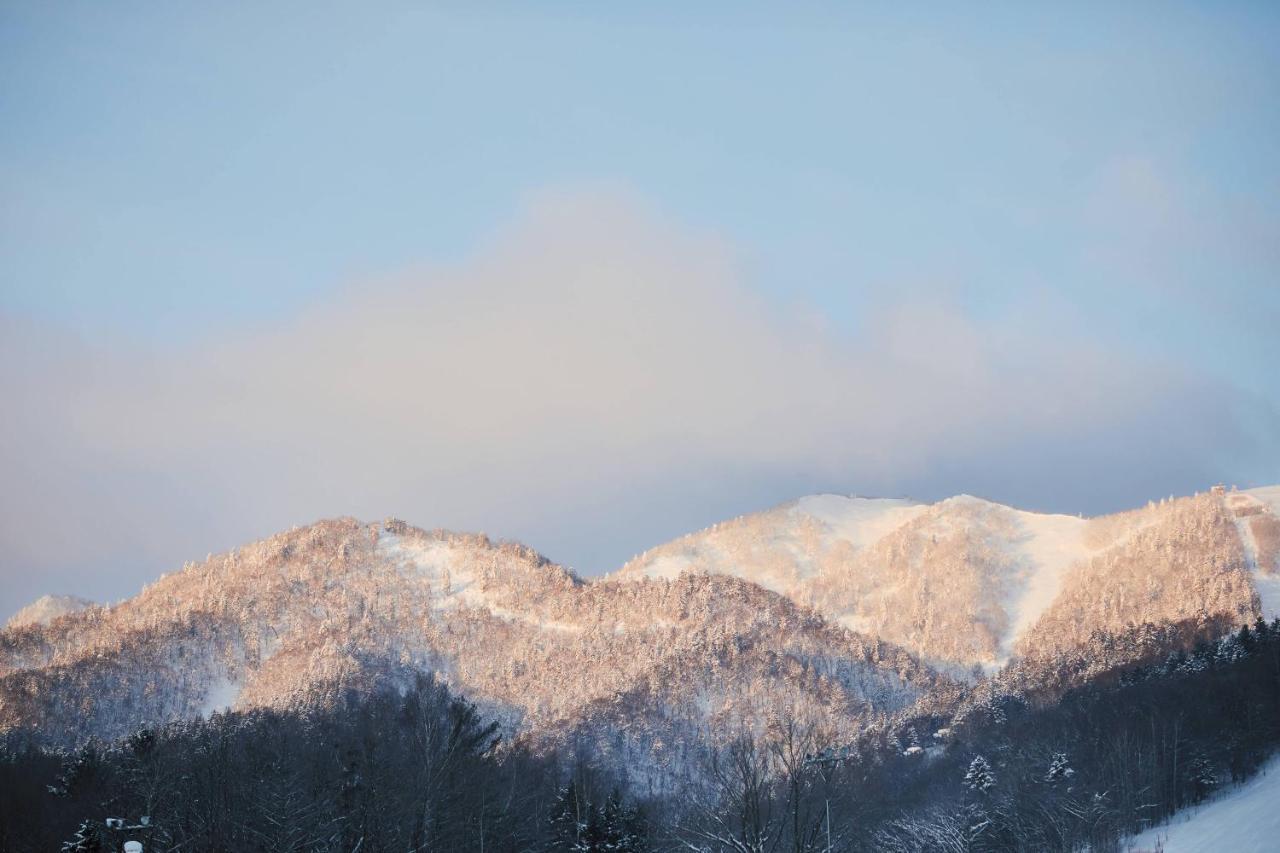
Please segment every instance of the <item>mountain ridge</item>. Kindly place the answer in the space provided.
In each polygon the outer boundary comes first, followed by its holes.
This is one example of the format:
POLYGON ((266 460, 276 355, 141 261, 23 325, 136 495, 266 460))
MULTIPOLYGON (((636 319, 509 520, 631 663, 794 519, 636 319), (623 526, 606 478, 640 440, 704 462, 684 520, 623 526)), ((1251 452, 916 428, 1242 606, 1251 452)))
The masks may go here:
POLYGON ((509 735, 534 746, 588 743, 596 754, 612 755, 652 792, 689 770, 715 735, 799 713, 839 741, 878 719, 954 708, 959 685, 1003 673, 998 683, 1038 696, 1268 614, 1280 573, 1280 490, 1214 491, 1095 519, 1027 512, 963 494, 934 504, 817 494, 721 523, 649 550, 613 573, 586 580, 523 544, 473 534, 423 530, 393 518, 375 524, 341 517, 286 531, 162 576, 131 598, 110 607, 93 607, 0 630, 0 730, 25 728, 58 743, 121 736, 136 728, 236 709, 303 707, 433 673, 501 723, 509 735))
POLYGON ((633 734, 643 742, 684 742, 689 748, 673 756, 655 755, 645 772, 655 785, 685 771, 665 761, 693 759, 712 720, 750 722, 764 711, 783 713, 802 705, 847 737, 863 719, 902 710, 940 684, 940 676, 891 644, 850 632, 783 597, 737 578, 701 576, 640 582, 584 581, 527 547, 474 535, 424 531, 394 520, 372 525, 338 518, 284 533, 166 575, 123 603, 0 633, 0 729, 32 729, 57 744, 123 736, 143 726, 204 716, 222 709, 299 708, 338 701, 345 692, 408 684, 417 673, 432 672, 503 725, 507 733, 537 745, 562 728, 606 714, 622 696, 649 696, 665 706, 677 701, 663 674, 699 665, 700 679, 720 696, 693 714, 655 707, 633 734))
MULTIPOLYGON (((1268 502, 1279 490, 1215 491, 1149 504, 1145 508, 1090 518, 1020 510, 966 494, 928 505, 904 500, 816 495, 727 521, 665 543, 629 561, 611 577, 674 576, 686 571, 736 574, 808 605, 848 627, 893 640, 937 665, 957 673, 977 666, 990 673, 1008 664, 1078 571, 1108 553, 1124 549, 1127 540, 1189 502, 1199 502, 1191 515, 1230 517, 1240 542, 1262 536, 1262 553, 1249 564, 1250 584, 1264 593, 1259 615, 1272 619, 1280 610, 1279 555, 1277 510, 1268 502), (893 624, 894 615, 939 609, 948 595, 964 597, 977 625, 950 625, 944 614, 925 613, 922 624, 893 624)), ((1223 540, 1214 558, 1223 566, 1245 567, 1245 557, 1223 540)), ((1182 547, 1202 548, 1204 543, 1182 541, 1182 547)), ((1177 540, 1177 529, 1169 529, 1165 538, 1177 540)))

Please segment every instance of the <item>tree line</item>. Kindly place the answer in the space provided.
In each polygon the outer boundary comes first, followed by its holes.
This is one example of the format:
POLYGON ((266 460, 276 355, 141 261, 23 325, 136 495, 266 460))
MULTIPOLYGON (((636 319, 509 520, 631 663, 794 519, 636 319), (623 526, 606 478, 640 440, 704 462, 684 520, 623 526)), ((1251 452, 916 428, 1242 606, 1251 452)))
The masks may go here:
POLYGON ((647 829, 643 814, 617 792, 600 790, 560 767, 555 756, 535 756, 519 748, 502 748, 497 724, 484 721, 474 706, 426 675, 406 690, 346 696, 338 708, 304 714, 265 710, 214 715, 209 719, 144 730, 111 745, 94 744, 66 754, 47 750, 18 734, 10 734, 0 752, 0 851, 119 851, 126 840, 141 840, 146 851, 257 851, 281 853, 484 850, 641 850, 647 829))
POLYGON ((140 840, 149 851, 283 851, 287 853, 442 851, 736 851, 740 853, 906 851, 1117 851, 1126 837, 1253 774, 1280 744, 1280 622, 1249 626, 1101 682, 1076 687, 1052 703, 1036 705, 1018 693, 990 691, 960 715, 920 714, 868 726, 852 743, 834 743, 818 723, 791 716, 747 726, 704 751, 704 761, 674 795, 639 802, 588 755, 537 754, 501 740, 497 726, 440 683, 424 675, 402 692, 350 693, 326 710, 301 713, 259 710, 144 730, 124 739, 68 752, 51 751, 17 731, 0 743, 0 851, 115 851, 127 840, 140 840))

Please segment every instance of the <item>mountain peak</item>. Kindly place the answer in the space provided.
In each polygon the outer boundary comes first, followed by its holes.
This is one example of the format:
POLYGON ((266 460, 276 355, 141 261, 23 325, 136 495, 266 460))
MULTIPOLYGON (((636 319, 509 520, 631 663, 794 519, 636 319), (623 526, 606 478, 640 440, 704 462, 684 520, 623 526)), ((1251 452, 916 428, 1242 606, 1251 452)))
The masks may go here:
POLYGON ((5 629, 10 629, 35 625, 46 626, 61 616, 82 611, 96 605, 93 601, 73 595, 44 595, 21 609, 5 624, 5 629))
POLYGON ((1168 591, 1149 612, 1153 620, 1162 607, 1179 615, 1206 608, 1232 619, 1250 608, 1249 595, 1257 593, 1259 615, 1276 615, 1280 599, 1280 489, 1263 489, 1217 499, 1217 492, 1152 505, 1146 509, 1093 518, 1021 510, 965 493, 930 504, 901 499, 819 494, 807 496, 763 512, 742 516, 649 550, 615 574, 620 579, 648 576, 671 577, 690 572, 734 575, 806 604, 842 626, 892 641, 944 670, 997 669, 1017 656, 1045 618, 1058 627, 1039 638, 1076 635, 1070 624, 1091 624, 1095 615, 1082 611, 1067 619, 1063 607, 1101 607, 1082 585, 1116 584, 1116 600, 1134 613, 1106 613, 1108 629, 1143 616, 1137 602, 1152 602, 1152 589, 1168 591), (1206 599, 1179 603, 1175 592, 1181 582, 1204 587, 1206 599), (1234 580, 1215 586, 1205 579, 1208 565, 1234 580), (1172 550, 1195 560, 1176 566, 1160 555, 1172 550), (1131 576, 1136 565, 1148 574, 1131 576))

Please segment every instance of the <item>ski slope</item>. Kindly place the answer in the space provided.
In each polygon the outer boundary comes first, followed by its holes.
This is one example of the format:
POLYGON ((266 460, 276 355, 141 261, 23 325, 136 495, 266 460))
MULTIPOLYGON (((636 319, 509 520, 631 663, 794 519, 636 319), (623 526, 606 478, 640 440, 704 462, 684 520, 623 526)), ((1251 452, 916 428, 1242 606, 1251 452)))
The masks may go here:
MULTIPOLYGON (((1258 544, 1252 531, 1249 518, 1237 516, 1236 521, 1249 570, 1252 574, 1255 588, 1259 596, 1263 617, 1269 621, 1280 617, 1280 558, 1272 554, 1260 555, 1258 544)), ((1249 490, 1243 493, 1260 502, 1271 515, 1280 517, 1280 485, 1249 490)))
POLYGON ((1163 853, 1216 853, 1221 850, 1236 853, 1272 853, 1280 849, 1280 756, 1274 756, 1260 772, 1241 786, 1229 790, 1206 804, 1178 813, 1168 825, 1153 828, 1134 838, 1129 845, 1130 853, 1147 853, 1154 850, 1163 853))
MULTIPOLYGON (((823 597, 821 611, 831 620, 852 630, 880 634, 886 611, 877 613, 874 594, 891 592, 899 580, 930 571, 914 565, 914 554, 944 540, 956 539, 957 561, 977 578, 968 585, 988 587, 1002 613, 983 629, 997 632, 996 645, 985 665, 995 669, 1011 659, 1016 645, 1054 603, 1070 570, 1091 558, 1098 549, 1087 543, 1088 520, 1079 517, 1022 511, 970 495, 959 495, 930 505, 909 500, 816 494, 761 512, 725 522, 658 547, 629 562, 614 576, 620 579, 656 578, 673 579, 688 571, 734 575, 782 595, 811 603, 815 594, 823 597), (889 538, 895 540, 875 562, 861 569, 881 576, 875 592, 841 596, 839 590, 848 584, 839 572, 889 538)), ((946 586, 948 578, 931 577, 931 586, 946 586)), ((958 606, 980 607, 985 601, 971 601, 958 606)), ((957 602, 938 602, 925 605, 957 606, 957 602)))
POLYGON ((1014 595, 1004 606, 1010 618, 1010 628, 1000 642, 1003 654, 1002 665, 1011 655, 1014 644, 1031 629, 1058 596, 1069 568, 1090 558, 1095 551, 1085 543, 1086 520, 1080 517, 1011 510, 1024 534, 1010 546, 1017 552, 1021 569, 1015 578, 1014 595))

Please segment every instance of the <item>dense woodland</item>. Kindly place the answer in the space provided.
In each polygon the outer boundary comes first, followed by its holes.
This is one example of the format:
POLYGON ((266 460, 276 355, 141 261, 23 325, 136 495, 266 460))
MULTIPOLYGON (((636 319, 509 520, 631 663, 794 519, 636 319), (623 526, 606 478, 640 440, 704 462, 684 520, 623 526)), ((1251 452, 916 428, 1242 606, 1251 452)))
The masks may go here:
POLYGON ((978 665, 988 672, 1016 656, 1052 656, 1077 650, 1095 629, 1118 633, 1133 625, 1173 623, 1202 616, 1247 622, 1256 616, 1248 565, 1280 566, 1280 519, 1247 493, 1208 493, 1153 503, 1142 509, 1088 519, 1030 513, 971 497, 950 498, 932 505, 894 505, 907 502, 835 500, 835 525, 801 511, 805 501, 725 522, 649 550, 623 568, 621 576, 668 576, 689 568, 743 577, 809 606, 832 622, 891 643, 945 672, 965 674, 978 665), (1019 608, 1016 590, 1025 589, 1027 564, 1068 553, 1060 590, 1037 607, 1019 608), (1048 535, 1050 547, 1037 552, 1035 531, 1048 535), (871 526, 846 521, 852 532, 838 524, 842 512, 871 526))
POLYGON ((221 714, 67 752, 46 751, 13 732, 0 755, 0 851, 115 850, 128 838, 143 840, 148 851, 355 851, 484 850, 929 851, 1116 850, 1125 836, 1250 775, 1280 743, 1280 625, 1259 624, 1099 683, 1073 689, 1058 701, 1035 708, 1014 694, 991 691, 957 717, 902 717, 869 728, 853 743, 831 743, 819 724, 788 717, 712 750, 680 795, 638 802, 587 754, 537 755, 500 741, 496 724, 483 720, 474 707, 427 677, 403 693, 352 694, 327 711, 296 714, 272 711, 221 714))
MULTIPOLYGON (((833 626, 790 600, 737 578, 690 574, 670 582, 584 582, 521 546, 468 535, 420 531, 394 521, 371 526, 344 518, 290 531, 166 576, 126 603, 0 632, 0 729, 30 728, 68 748, 91 736, 114 741, 148 725, 206 715, 231 700, 218 701, 219 687, 231 686, 236 706, 293 710, 317 700, 326 707, 345 691, 409 684, 417 672, 435 672, 504 727, 555 742, 569 725, 625 716, 630 728, 675 745, 700 740, 693 730, 719 730, 732 724, 734 715, 778 713, 802 704, 850 735, 868 715, 905 708, 939 680, 931 670, 898 647, 833 626), (662 710, 646 716, 631 697, 651 697, 662 710), (714 704, 696 699, 721 693, 714 704)), ((647 749, 630 757, 630 771, 665 785, 668 767, 684 763, 669 750, 650 762, 647 749)))

